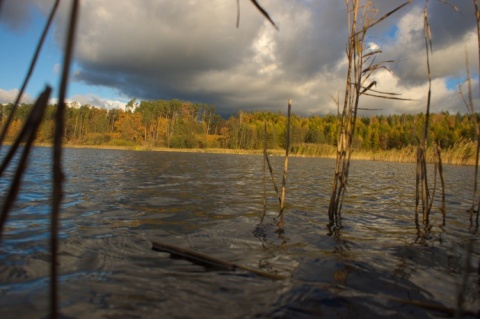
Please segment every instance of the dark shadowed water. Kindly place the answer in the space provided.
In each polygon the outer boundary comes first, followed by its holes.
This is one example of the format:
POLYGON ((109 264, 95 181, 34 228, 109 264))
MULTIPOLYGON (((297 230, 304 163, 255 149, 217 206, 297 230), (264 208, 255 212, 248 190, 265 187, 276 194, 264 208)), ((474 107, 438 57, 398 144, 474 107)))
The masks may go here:
MULTIPOLYGON (((259 225, 263 211, 263 162, 260 156, 74 149, 66 149, 64 163, 67 179, 61 217, 60 278, 60 310, 63 315, 76 318, 410 318, 443 318, 442 313, 407 303, 411 301, 456 309, 457 298, 464 276, 468 275, 464 292, 465 308, 477 312, 480 308, 479 258, 478 230, 470 225, 467 210, 471 202, 474 167, 446 166, 447 212, 444 224, 438 208, 432 213, 430 223, 417 227, 414 221, 415 164, 407 164, 355 161, 351 164, 350 185, 341 216, 332 224, 326 213, 334 166, 334 160, 301 158, 291 158, 289 163, 284 232, 279 234, 275 225, 279 205, 272 184, 268 181, 268 208, 263 223, 259 225), (241 271, 233 272, 214 270, 152 250, 152 239, 191 249, 236 263, 270 272, 289 275, 290 279, 276 281, 241 271), (473 240, 470 265, 465 265, 469 240, 473 240)), ((51 189, 50 148, 36 148, 18 200, 8 220, 0 247, 0 318, 43 318, 48 316, 49 226, 51 189)), ((281 183, 283 157, 272 157, 277 184, 281 183)), ((11 169, 0 181, 0 195, 3 202, 12 173, 11 169)))

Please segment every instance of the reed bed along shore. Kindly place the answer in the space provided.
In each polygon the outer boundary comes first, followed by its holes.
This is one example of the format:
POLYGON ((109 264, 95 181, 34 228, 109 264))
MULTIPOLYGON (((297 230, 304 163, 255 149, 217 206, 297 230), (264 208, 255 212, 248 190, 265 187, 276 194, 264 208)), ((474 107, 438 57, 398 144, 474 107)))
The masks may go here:
MULTIPOLYGON (((239 149, 207 148, 174 148, 143 146, 124 146, 102 145, 82 145, 66 144, 66 148, 112 149, 119 150, 149 151, 166 152, 212 153, 213 154, 228 154, 263 155, 263 149, 255 149, 251 150, 239 149)), ((417 154, 417 146, 409 146, 401 149, 381 150, 354 150, 352 154, 352 159, 357 160, 364 160, 405 163, 415 163, 417 154)), ((442 149, 442 158, 443 164, 460 165, 475 165, 476 147, 476 142, 472 141, 459 141, 452 147, 446 149, 442 149)), ((334 159, 336 155, 336 147, 332 145, 322 144, 299 144, 292 146, 289 156, 299 157, 329 158, 334 159)), ((269 149, 267 153, 271 156, 285 156, 285 149, 269 149)), ((426 156, 427 162, 433 164, 434 157, 433 148, 428 148, 426 156)), ((35 145, 48 147, 52 145, 41 143, 35 145)))
MULTIPOLYGON (((407 163, 415 163, 417 159, 417 146, 409 146, 401 149, 379 150, 354 150, 352 154, 352 159, 357 160, 366 160, 392 162, 407 163)), ((470 141, 459 141, 454 146, 442 150, 442 160, 443 164, 462 165, 475 165, 476 155, 476 142, 470 141)), ((331 145, 300 144, 292 147, 291 156, 330 158, 335 158, 336 154, 336 147, 331 145)), ((434 164, 434 148, 428 148, 426 154, 426 159, 428 163, 434 164)))

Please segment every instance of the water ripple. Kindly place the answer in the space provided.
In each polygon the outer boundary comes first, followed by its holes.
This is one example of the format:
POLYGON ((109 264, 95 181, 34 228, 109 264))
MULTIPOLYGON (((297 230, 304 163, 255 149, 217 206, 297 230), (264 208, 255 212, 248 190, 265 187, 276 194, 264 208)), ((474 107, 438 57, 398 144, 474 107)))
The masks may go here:
MULTIPOLYGON (((265 216, 263 210, 262 157, 253 155, 228 155, 67 149, 65 153, 66 184, 61 216, 60 277, 62 314, 80 318, 127 317, 194 317, 198 314, 216 318, 287 317, 313 318, 320 317, 433 317, 437 314, 413 306, 399 303, 397 299, 408 299, 454 307, 457 288, 465 272, 465 256, 470 238, 475 241, 470 270, 470 284, 465 291, 466 307, 472 309, 480 309, 477 263, 480 258, 477 231, 469 226, 467 211, 471 201, 468 186, 472 175, 470 167, 448 166, 444 167, 447 186, 447 213, 444 224, 437 197, 429 225, 415 225, 414 191, 415 165, 359 161, 352 162, 348 191, 341 214, 331 220, 327 213, 335 161, 309 158, 291 158, 288 172, 284 230, 278 228, 278 198, 269 180, 265 216), (241 271, 231 272, 212 270, 150 249, 152 239, 191 249, 239 264, 292 277, 283 281, 273 281, 241 271)), ((18 317, 41 318, 47 315, 49 253, 50 175, 49 170, 50 148, 36 148, 21 194, 7 222, 0 249, 0 318, 18 317)), ((282 180, 283 162, 282 157, 271 157, 277 184, 282 180)), ((1 197, 5 196, 9 172, 0 182, 1 197)))

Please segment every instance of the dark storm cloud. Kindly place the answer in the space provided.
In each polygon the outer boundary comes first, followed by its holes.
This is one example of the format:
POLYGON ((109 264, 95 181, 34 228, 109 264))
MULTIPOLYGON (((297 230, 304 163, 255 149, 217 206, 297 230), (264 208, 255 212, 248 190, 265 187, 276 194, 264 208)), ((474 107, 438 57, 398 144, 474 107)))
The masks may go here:
POLYGON ((161 98, 161 93, 178 87, 188 91, 192 78, 203 72, 217 70, 227 70, 242 62, 244 58, 250 54, 250 43, 255 36, 255 32, 263 22, 260 16, 256 20, 248 19, 247 10, 242 10, 242 26, 238 31, 235 27, 235 5, 228 6, 216 1, 217 6, 206 9, 203 3, 170 2, 167 6, 165 1, 145 1, 143 7, 132 1, 117 1, 114 7, 108 2, 98 3, 85 1, 77 44, 77 60, 80 66, 76 78, 87 83, 116 87, 128 94, 142 93, 141 98, 161 98))
POLYGON ((344 59, 344 55, 338 53, 344 51, 347 33, 346 23, 346 14, 343 6, 339 6, 337 2, 326 2, 314 1, 301 6, 297 3, 284 6, 279 10, 275 10, 276 15, 280 21, 282 28, 275 36, 277 43, 277 55, 282 68, 288 75, 302 80, 312 77, 323 69, 333 70, 340 59, 344 59))
MULTIPOLYGON (((208 8, 201 2, 180 2, 146 1, 146 8, 131 1, 117 1, 115 6, 111 7, 108 2, 85 2, 79 36, 77 42, 77 60, 80 67, 74 78, 87 83, 118 88, 126 95, 146 99, 175 97, 185 99, 194 97, 204 98, 209 96, 207 88, 203 87, 200 78, 206 74, 219 71, 235 77, 239 71, 248 72, 251 66, 243 67, 254 59, 252 44, 264 22, 263 17, 250 6, 242 5, 240 29, 235 28, 236 9, 235 2, 212 1, 213 5, 208 8)), ((242 87, 232 87, 231 90, 241 91, 242 87)), ((224 104, 218 99, 217 103, 224 104)), ((212 95, 209 100, 214 101, 212 95)))
POLYGON ((16 30, 23 28, 28 26, 31 16, 31 5, 30 1, 8 0, 2 0, 0 8, 0 23, 6 24, 10 28, 16 30))
MULTIPOLYGON (((329 3, 322 8, 318 1, 303 7, 301 1, 291 2, 283 6, 274 6, 275 2, 262 2, 280 27, 280 31, 276 31, 248 2, 242 2, 240 28, 235 28, 236 7, 235 2, 215 1, 210 9, 205 9, 203 4, 178 2, 167 6, 161 1, 147 1, 150 5, 147 9, 127 1, 118 1, 113 8, 106 2, 94 5, 88 2, 84 3, 82 20, 77 45, 77 60, 80 67, 74 79, 87 83, 117 88, 126 95, 143 99, 176 97, 213 103, 229 112, 239 108, 276 108, 285 106, 279 102, 295 96, 301 104, 303 91, 297 89, 313 79, 324 69, 334 70, 341 59, 346 36, 344 7, 329 3), (317 32, 324 29, 329 32, 317 32), (117 19, 121 12, 122 19, 117 19)), ((304 102, 305 108, 310 103, 304 102)))
POLYGON ((457 1, 451 1, 451 4, 456 6, 460 11, 458 12, 452 9, 452 7, 439 1, 431 1, 428 11, 429 13, 429 20, 432 31, 432 39, 435 43, 435 47, 441 48, 453 42, 457 42, 459 38, 462 38, 465 33, 475 28, 474 9, 473 1, 455 0, 457 1))
MULTIPOLYGON (((167 99, 174 98, 214 104, 221 114, 232 114, 239 110, 285 110, 286 100, 292 97, 296 114, 336 113, 336 105, 329 96, 343 91, 346 71, 345 47, 347 40, 347 17, 344 1, 320 1, 302 0, 282 1, 264 0, 260 1, 280 28, 276 31, 248 1, 241 1, 240 28, 235 28, 237 9, 235 0, 184 1, 144 0, 140 3, 132 0, 83 0, 76 47, 76 68, 73 80, 91 85, 109 87, 117 90, 122 97, 144 99, 167 99)), ((383 53, 377 60, 395 60, 389 66, 391 73, 383 71, 374 76, 379 90, 404 94, 412 102, 393 102, 384 100, 364 99, 364 107, 380 107, 383 113, 416 112, 423 111, 426 90, 425 45, 423 37, 423 9, 425 2, 417 0, 370 30, 366 40, 379 46, 383 53)), ((458 94, 445 87, 445 79, 450 76, 461 78, 464 72, 463 46, 467 44, 472 63, 472 68, 476 68, 475 21, 470 1, 452 1, 463 11, 459 14, 439 1, 431 0, 429 10, 434 50, 431 62, 436 106, 440 109, 458 108, 458 94)), ((60 47, 64 37, 63 31, 68 14, 68 6, 64 4, 55 25, 56 38, 60 47)), ((376 1, 377 19, 406 1, 400 0, 376 1)), ((34 2, 47 13, 52 1, 25 0, 34 2)))

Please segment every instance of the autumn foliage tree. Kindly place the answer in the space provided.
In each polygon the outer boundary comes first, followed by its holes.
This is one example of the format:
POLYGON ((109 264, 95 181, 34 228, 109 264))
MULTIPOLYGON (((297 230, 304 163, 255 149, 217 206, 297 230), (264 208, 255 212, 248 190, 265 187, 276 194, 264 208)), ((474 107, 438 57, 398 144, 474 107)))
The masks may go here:
MULTIPOLYGON (((211 105, 174 100, 157 100, 153 101, 142 101, 132 108, 107 110, 89 105, 71 106, 66 109, 64 138, 67 145, 95 145, 185 148, 215 148, 263 150, 264 120, 267 126, 267 149, 281 149, 285 148, 286 116, 279 112, 258 111, 254 112, 240 112, 225 119, 215 113, 215 108, 211 105)), ((418 145, 418 134, 422 132, 425 116, 422 112, 417 114, 374 115, 356 118, 355 133, 352 143, 356 150, 373 152, 404 148, 418 145)), ((303 146, 327 145, 336 146, 340 125, 337 117, 333 115, 301 117, 292 113, 291 122, 291 141, 294 152, 303 146)), ((430 115, 429 141, 439 141, 442 148, 446 150, 464 142, 475 143, 476 139, 475 125, 468 114, 442 112, 430 115)), ((47 108, 43 123, 38 132, 37 141, 41 143, 50 143, 53 138, 53 117, 56 107, 52 105, 47 108)), ((18 133, 32 105, 24 104, 18 107, 7 135, 7 141, 11 141, 18 133)), ((11 105, 0 105, 0 124, 3 124, 11 109, 11 105)))

